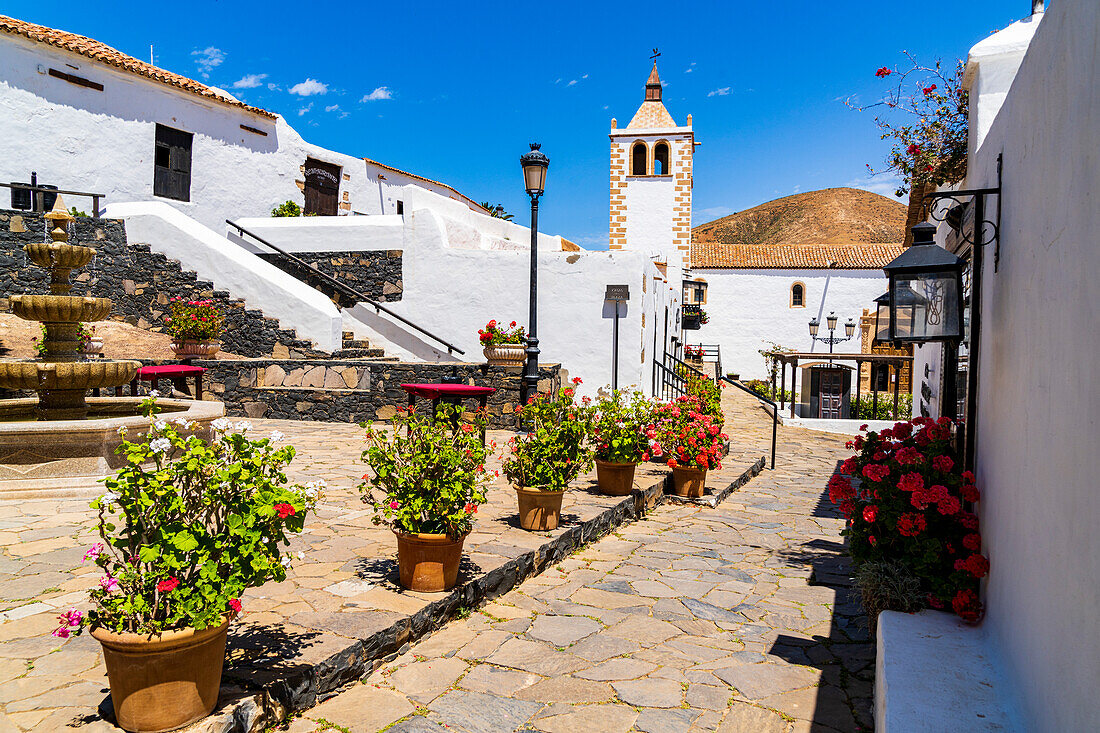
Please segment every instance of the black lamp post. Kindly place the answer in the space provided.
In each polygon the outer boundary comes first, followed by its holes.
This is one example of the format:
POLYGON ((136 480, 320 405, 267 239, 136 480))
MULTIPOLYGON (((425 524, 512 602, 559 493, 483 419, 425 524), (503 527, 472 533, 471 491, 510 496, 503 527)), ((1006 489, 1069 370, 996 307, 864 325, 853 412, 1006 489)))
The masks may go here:
POLYGON ((537 335, 537 238, 538 200, 543 193, 549 161, 546 155, 541 152, 539 143, 531 143, 529 152, 521 156, 520 160, 523 172, 526 191, 531 199, 531 245, 528 343, 526 351, 527 357, 522 386, 521 399, 523 403, 536 394, 538 387, 538 358, 540 353, 537 335))
POLYGON ((815 316, 809 323, 809 329, 812 340, 829 344, 829 354, 833 353, 833 348, 835 344, 842 343, 851 339, 854 335, 856 325, 850 317, 844 325, 845 333, 845 338, 834 337, 834 333, 837 325, 838 317, 832 312, 826 317, 827 327, 830 333, 829 337, 818 337, 820 323, 815 316))

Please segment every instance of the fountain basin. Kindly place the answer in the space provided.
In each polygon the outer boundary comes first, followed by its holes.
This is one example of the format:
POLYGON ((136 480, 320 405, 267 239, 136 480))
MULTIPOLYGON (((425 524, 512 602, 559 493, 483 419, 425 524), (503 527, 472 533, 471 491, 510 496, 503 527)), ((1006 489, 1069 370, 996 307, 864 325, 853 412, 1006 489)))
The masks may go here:
MULTIPOLYGON (((32 398, 0 401, 0 500, 11 499, 96 496, 105 492, 100 480, 125 464, 125 456, 116 455, 114 451, 123 440, 118 428, 125 427, 127 440, 138 440, 149 430, 150 420, 140 414, 141 397, 102 397, 87 398, 88 418, 80 420, 37 421, 34 414, 39 400, 32 398)), ((225 414, 222 402, 162 399, 156 402, 163 409, 158 419, 173 420, 181 418, 195 424, 183 433, 194 433, 205 439, 212 437, 211 422, 225 414)))
POLYGON ((103 360, 60 362, 47 362, 27 360, 0 361, 0 387, 27 390, 49 389, 82 390, 116 387, 130 382, 141 363, 136 361, 120 360, 103 360))
POLYGON ((111 299, 105 298, 57 295, 21 295, 11 295, 9 299, 11 311, 17 316, 26 320, 51 323, 63 323, 92 322, 102 320, 108 315, 111 309, 111 299))
POLYGON ((75 245, 62 242, 35 242, 25 245, 25 250, 32 261, 37 265, 47 269, 57 268, 72 269, 83 268, 95 255, 97 250, 85 246, 75 245))

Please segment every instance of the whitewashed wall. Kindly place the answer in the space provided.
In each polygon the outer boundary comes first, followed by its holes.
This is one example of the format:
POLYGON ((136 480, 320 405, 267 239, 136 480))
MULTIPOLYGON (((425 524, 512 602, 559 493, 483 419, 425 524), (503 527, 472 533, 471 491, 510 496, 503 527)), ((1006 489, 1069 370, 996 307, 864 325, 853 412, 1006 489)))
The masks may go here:
POLYGON ((766 378, 767 372, 759 350, 769 347, 770 342, 801 351, 828 353, 828 345, 811 342, 807 323, 816 316, 821 323, 820 336, 828 336, 825 318, 831 310, 838 316, 837 337, 844 337, 843 323, 850 317, 857 323, 856 335, 852 340, 836 346, 835 351, 849 353, 860 350, 858 320, 864 309, 874 309, 873 300, 887 290, 887 280, 881 270, 838 270, 694 269, 691 277, 707 281, 707 303, 703 306, 710 320, 700 330, 684 332, 686 343, 720 344, 724 370, 738 373, 743 379, 766 378), (804 308, 790 308, 790 288, 796 282, 804 283, 804 308))
MULTIPOLYGON (((0 33, 0 181, 29 182, 31 171, 37 171, 39 183, 106 194, 106 203, 160 200, 210 228, 221 231, 226 218, 267 216, 272 208, 287 199, 302 204, 304 195, 294 181, 304 179, 301 167, 309 156, 341 167, 340 196, 348 191, 351 210, 377 214, 381 206, 376 165, 372 176, 363 160, 306 143, 282 116, 275 120, 170 87, 72 53, 0 33), (190 202, 153 197, 155 127, 157 123, 194 133, 190 202), (103 92, 78 86, 44 73, 52 66, 103 84, 103 92), (266 137, 240 129, 242 124, 265 131, 266 137)), ((410 184, 447 190, 441 186, 390 173, 390 180, 402 187, 410 184)), ((91 213, 91 200, 73 199, 67 202, 91 213)))
MULTIPOLYGON (((988 609, 984 627, 997 640, 1005 671, 1013 678, 1029 732, 1095 730, 1100 719, 1100 582, 1100 492, 1093 461, 1100 448, 1098 435, 1100 342, 1095 336, 1100 310, 1096 281, 1100 268, 1100 201, 1100 159, 1096 152, 1100 124, 1100 4, 1092 0, 1057 0, 1044 15, 1000 110, 970 162, 966 188, 996 184, 996 155, 1004 154, 1004 194, 1001 212, 1001 259, 998 273, 988 251, 984 268, 977 452, 978 482, 984 494, 980 507, 985 548, 992 562, 985 590, 988 609)), ((979 86, 988 68, 983 63, 977 70, 979 86)))
POLYGON ((398 201, 407 206, 405 187, 411 185, 459 203, 466 209, 477 205, 448 186, 379 164, 370 160, 363 160, 367 181, 367 187, 375 192, 374 196, 366 196, 360 199, 354 209, 355 213, 370 214, 398 214, 398 201))

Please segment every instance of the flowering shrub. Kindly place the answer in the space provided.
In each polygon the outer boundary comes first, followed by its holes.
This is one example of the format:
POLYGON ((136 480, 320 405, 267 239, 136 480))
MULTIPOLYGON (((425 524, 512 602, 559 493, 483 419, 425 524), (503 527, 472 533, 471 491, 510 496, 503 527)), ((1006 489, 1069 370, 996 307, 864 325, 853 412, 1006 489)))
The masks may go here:
POLYGON ((554 394, 540 394, 530 399, 527 404, 517 408, 518 423, 526 433, 510 439, 504 456, 503 469, 508 479, 520 487, 561 492, 580 472, 592 469, 592 452, 587 441, 591 419, 591 409, 586 398, 579 405, 575 400, 575 386, 581 383, 580 378, 574 378, 572 387, 561 388, 554 394))
POLYGON ((689 373, 686 377, 684 387, 685 394, 696 397, 700 403, 699 411, 711 417, 720 429, 724 423, 724 417, 721 407, 722 384, 703 375, 696 373, 689 373))
POLYGON ((117 632, 153 633, 189 627, 201 629, 219 625, 227 616, 241 611, 240 597, 246 589, 284 579, 291 559, 283 554, 290 534, 300 532, 307 514, 316 505, 323 483, 289 487, 283 470, 296 454, 292 446, 275 447, 282 434, 251 440, 244 434, 252 426, 242 421, 233 426, 225 417, 214 422, 215 437, 209 442, 195 435, 184 436, 179 430, 190 426, 182 417, 172 423, 158 418, 155 395, 142 403, 145 414, 155 420, 141 442, 124 440, 117 450, 127 461, 115 476, 104 479, 107 492, 90 504, 98 514, 99 541, 86 551, 84 561, 94 561, 105 573, 90 593, 94 607, 86 617, 74 609, 63 615, 55 636, 66 637, 89 625, 117 632))
POLYGON ((641 393, 616 390, 599 398, 595 405, 592 433, 596 459, 613 463, 636 463, 649 460, 651 456, 662 456, 661 446, 646 433, 652 432, 651 425, 655 416, 655 405, 641 393))
POLYGON ((668 464, 670 468, 680 467, 702 469, 721 469, 720 461, 724 448, 723 441, 729 437, 721 432, 713 417, 702 412, 702 403, 697 397, 685 395, 670 403, 657 407, 654 424, 646 431, 661 447, 662 451, 668 455, 668 464))
POLYGON ((166 332, 178 340, 205 340, 215 338, 222 332, 223 316, 211 300, 187 300, 177 297, 170 302, 170 315, 165 317, 166 332))
POLYGON ((524 327, 518 326, 516 321, 512 321, 507 329, 498 325, 495 319, 488 322, 484 329, 479 329, 479 339, 483 347, 489 347, 504 344, 526 344, 526 337, 524 327))
POLYGON ((938 608, 950 607, 962 618, 972 621, 981 617, 982 607, 977 595, 978 580, 988 572, 989 560, 980 553, 982 543, 977 516, 967 508, 980 499, 971 471, 961 471, 951 453, 952 421, 944 417, 937 421, 922 417, 858 437, 847 444, 859 452, 845 461, 828 484, 829 496, 849 521, 843 533, 848 537, 850 552, 857 567, 867 562, 892 562, 902 565, 919 580, 928 605, 938 608), (858 488, 849 477, 859 478, 858 488))
MULTIPOLYGON (((91 341, 95 334, 95 327, 87 325, 86 323, 77 323, 77 335, 80 342, 80 351, 86 351, 91 341)), ((48 352, 45 342, 47 338, 47 331, 45 323, 41 323, 41 337, 32 337, 32 342, 34 350, 40 357, 45 356, 48 352)))
POLYGON ((684 350, 685 359, 692 359, 701 360, 704 356, 704 350, 702 346, 685 345, 684 350))
POLYGON ((485 502, 486 461, 491 449, 482 442, 481 432, 486 423, 486 416, 478 410, 472 422, 462 422, 462 406, 440 402, 435 415, 418 413, 414 410, 399 409, 392 421, 392 430, 368 426, 366 433, 367 448, 361 455, 375 475, 365 474, 359 487, 365 501, 374 511, 373 521, 407 533, 445 534, 456 540, 470 531, 479 505, 485 502))

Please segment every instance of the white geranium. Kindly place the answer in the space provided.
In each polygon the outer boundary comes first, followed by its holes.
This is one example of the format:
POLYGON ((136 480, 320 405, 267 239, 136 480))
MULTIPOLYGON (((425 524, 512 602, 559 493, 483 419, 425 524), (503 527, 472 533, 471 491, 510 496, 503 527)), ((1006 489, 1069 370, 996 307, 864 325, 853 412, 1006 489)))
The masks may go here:
POLYGON ((113 492, 107 492, 100 497, 100 503, 106 507, 110 507, 115 505, 119 497, 119 495, 113 492))
POLYGON ((128 430, 126 426, 120 426, 118 429, 118 433, 121 437, 125 438, 127 431, 128 430))
POLYGON ((162 396, 159 390, 153 389, 148 392, 148 397, 154 399, 158 398, 162 396))
POLYGON ((216 419, 211 423, 211 427, 216 431, 221 432, 228 430, 231 426, 231 422, 226 418, 223 417, 216 419))
POLYGON ((160 432, 164 430, 168 427, 167 421, 162 419, 155 422, 153 426, 156 431, 160 432))
POLYGON ((151 450, 155 453, 167 453, 172 447, 171 441, 167 438, 158 438, 151 441, 149 445, 151 450))
POLYGON ((284 439, 285 435, 278 430, 273 430, 270 436, 270 442, 275 443, 280 441, 284 439))
POLYGON ((253 427, 251 423, 247 421, 242 420, 237 422, 234 427, 236 431, 242 432, 242 433, 252 429, 253 427))

